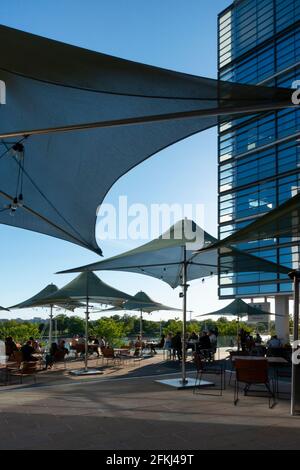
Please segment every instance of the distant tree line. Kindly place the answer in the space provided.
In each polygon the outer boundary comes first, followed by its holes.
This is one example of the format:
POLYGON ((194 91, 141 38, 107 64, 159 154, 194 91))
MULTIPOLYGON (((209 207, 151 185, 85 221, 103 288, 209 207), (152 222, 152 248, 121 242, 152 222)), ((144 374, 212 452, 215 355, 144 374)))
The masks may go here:
MULTIPOLYGON (((92 336, 104 336, 109 342, 114 343, 121 341, 124 337, 136 337, 140 331, 140 321, 139 316, 134 316, 133 315, 114 315, 110 317, 102 317, 97 320, 91 320, 89 323, 89 331, 92 336)), ((38 338, 44 335, 48 336, 48 326, 47 322, 38 324, 27 322, 22 323, 12 320, 10 321, 0 321, 0 339, 4 339, 8 336, 12 336, 16 341, 23 342, 31 336, 38 338)), ((237 324, 236 320, 229 320, 225 317, 221 317, 216 321, 211 320, 201 321, 193 320, 187 323, 187 331, 190 333, 194 331, 198 334, 202 331, 218 328, 219 336, 236 336, 237 332, 237 324)), ((159 338, 160 334, 175 333, 182 330, 182 321, 178 318, 168 320, 154 321, 148 318, 143 318, 143 336, 150 338, 159 338)), ((54 326, 56 327, 58 336, 67 336, 71 337, 76 334, 84 334, 85 328, 85 320, 77 316, 69 316, 64 314, 56 315, 54 326)), ((250 333, 257 329, 254 326, 243 323, 238 324, 250 333)), ((259 325, 259 332, 264 332, 265 327, 259 325)))

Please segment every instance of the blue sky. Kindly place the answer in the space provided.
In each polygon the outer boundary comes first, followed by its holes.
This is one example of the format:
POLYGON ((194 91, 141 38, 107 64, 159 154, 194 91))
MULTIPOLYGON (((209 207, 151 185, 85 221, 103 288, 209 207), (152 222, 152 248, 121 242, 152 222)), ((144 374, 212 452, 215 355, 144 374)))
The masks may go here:
MULTIPOLYGON (((181 0, 67 0, 3 0, 0 7, 2 24, 79 46, 133 60, 183 72, 210 77, 217 77, 217 14, 232 2, 225 0, 189 0, 185 3, 181 0)), ((119 195, 127 195, 129 202, 149 204, 154 203, 195 203, 204 205, 205 229, 213 235, 217 234, 217 147, 216 130, 212 129, 181 142, 157 154, 133 170, 118 181, 108 194, 105 202, 116 203, 119 195), (151 184, 139 184, 146 178, 151 184)), ((55 275, 55 271, 95 261, 95 255, 75 245, 45 236, 1 225, 0 232, 1 268, 0 272, 1 290, 0 305, 8 306, 28 298, 50 282, 62 286, 75 276, 69 275, 55 275)), ((132 295, 142 289, 157 301, 177 307, 181 305, 178 289, 174 291, 167 285, 157 280, 143 276, 123 273, 101 273, 101 279, 132 295)), ((215 280, 210 279, 204 282, 193 281, 189 290, 188 308, 197 313, 204 313, 224 305, 217 297, 217 285, 215 280)), ((101 245, 105 256, 111 256, 136 245, 131 243, 104 241, 101 245)), ((21 316, 27 318, 46 315, 46 309, 33 311, 0 312, 2 318, 21 316)), ((155 319, 169 317, 164 312, 151 315, 155 319)))

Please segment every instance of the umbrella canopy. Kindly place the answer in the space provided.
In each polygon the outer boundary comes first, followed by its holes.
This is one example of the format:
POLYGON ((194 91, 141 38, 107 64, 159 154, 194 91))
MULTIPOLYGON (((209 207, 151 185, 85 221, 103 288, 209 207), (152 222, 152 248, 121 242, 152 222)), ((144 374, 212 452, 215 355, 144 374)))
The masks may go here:
POLYGON ((52 343, 52 329, 53 311, 53 307, 57 306, 73 312, 77 308, 83 307, 85 305, 78 301, 66 298, 61 301, 58 300, 55 302, 48 298, 59 290, 57 286, 53 284, 50 284, 30 298, 18 304, 12 306, 11 309, 19 309, 39 307, 50 307, 49 324, 49 348, 52 343))
POLYGON ((221 309, 207 314, 199 315, 200 317, 205 316, 234 316, 240 318, 247 316, 253 316, 266 315, 270 316, 275 314, 268 312, 266 312, 245 302, 241 299, 237 298, 232 302, 225 307, 221 309))
POLYGON ((61 304, 58 300, 57 302, 49 301, 49 296, 53 295, 59 290, 57 286, 53 284, 50 284, 33 296, 26 300, 18 304, 11 306, 10 309, 18 309, 31 308, 39 306, 50 307, 56 305, 64 308, 68 310, 74 311, 74 308, 84 306, 81 303, 72 301, 72 299, 65 299, 61 304))
MULTIPOLYGON (((43 302, 58 304, 69 300, 86 301, 86 299, 95 303, 108 304, 117 304, 121 305, 124 301, 133 299, 131 296, 110 286, 102 281, 92 272, 83 272, 74 279, 63 287, 47 297, 43 299, 43 302)), ((36 305, 39 303, 37 300, 36 305)))
POLYGON ((133 300, 127 301, 120 307, 114 307, 102 311, 105 312, 105 311, 110 312, 123 310, 124 311, 128 310, 133 311, 140 311, 140 340, 142 343, 143 331, 143 312, 150 313, 154 311, 166 310, 167 311, 177 311, 180 309, 177 309, 163 305, 163 304, 153 301, 145 292, 141 291, 133 296, 133 300))
POLYGON ((105 312, 110 312, 124 310, 140 311, 148 313, 155 311, 165 310, 166 311, 179 311, 180 309, 175 308, 167 306, 153 300, 145 293, 145 292, 141 291, 133 296, 133 300, 126 301, 122 306, 118 307, 113 307, 102 311, 105 312))
POLYGON ((0 223, 35 231, 66 240, 100 253, 95 234, 97 209, 111 187, 121 176, 146 159, 168 146, 198 132, 218 124, 220 116, 226 119, 293 106, 290 90, 230 83, 176 72, 121 59, 76 47, 6 27, 0 25, 0 65, 1 75, 0 138, 0 223))
POLYGON ((202 240, 201 244, 205 247, 213 247, 217 240, 198 226, 195 222, 188 220, 181 220, 158 238, 137 248, 105 260, 80 267, 64 271, 62 273, 102 270, 112 270, 125 271, 148 275, 162 280, 174 288, 182 284, 182 267, 186 259, 187 267, 187 281, 207 277, 220 273, 231 272, 275 272, 288 273, 290 269, 232 248, 226 248, 226 256, 222 256, 220 263, 218 249, 195 253, 191 241, 202 240), (194 234, 192 240, 190 228, 194 234))

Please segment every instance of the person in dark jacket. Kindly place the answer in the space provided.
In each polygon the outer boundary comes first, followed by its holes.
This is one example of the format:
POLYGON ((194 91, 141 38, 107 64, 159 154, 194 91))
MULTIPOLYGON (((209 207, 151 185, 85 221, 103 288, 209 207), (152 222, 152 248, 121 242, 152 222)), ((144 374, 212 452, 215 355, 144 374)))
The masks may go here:
POLYGON ((210 339, 206 331, 204 331, 201 336, 199 340, 199 349, 202 350, 207 350, 211 349, 211 344, 210 339))
POLYGON ((172 340, 173 358, 176 354, 178 358, 180 361, 182 358, 182 344, 181 333, 179 332, 177 332, 175 336, 172 339, 172 340))
POLYGON ((11 336, 10 336, 5 339, 5 352, 6 356, 11 357, 12 357, 14 352, 19 350, 16 344, 11 336))
POLYGON ((31 344, 31 340, 27 341, 25 345, 22 346, 21 350, 23 357, 23 359, 26 363, 27 362, 37 361, 39 359, 36 357, 32 356, 35 351, 31 344))

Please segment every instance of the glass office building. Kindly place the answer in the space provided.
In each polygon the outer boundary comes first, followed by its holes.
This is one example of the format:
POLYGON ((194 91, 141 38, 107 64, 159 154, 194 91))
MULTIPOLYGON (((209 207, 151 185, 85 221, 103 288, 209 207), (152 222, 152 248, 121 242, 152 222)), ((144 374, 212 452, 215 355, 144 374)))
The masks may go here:
MULTIPOLYGON (((219 237, 223 238, 273 209, 298 192, 300 187, 300 111, 287 109, 276 112, 269 112, 262 116, 252 116, 219 125, 219 237)), ((300 0, 237 0, 219 15, 218 42, 218 67, 220 79, 243 83, 292 88, 293 81, 300 80, 300 0)), ((245 273, 241 274, 227 273, 219 277, 219 298, 273 296, 292 294, 292 285, 287 277, 274 273, 245 273)), ((243 244, 238 247, 247 250, 251 253, 290 267, 299 267, 299 241, 290 237, 243 244)))

